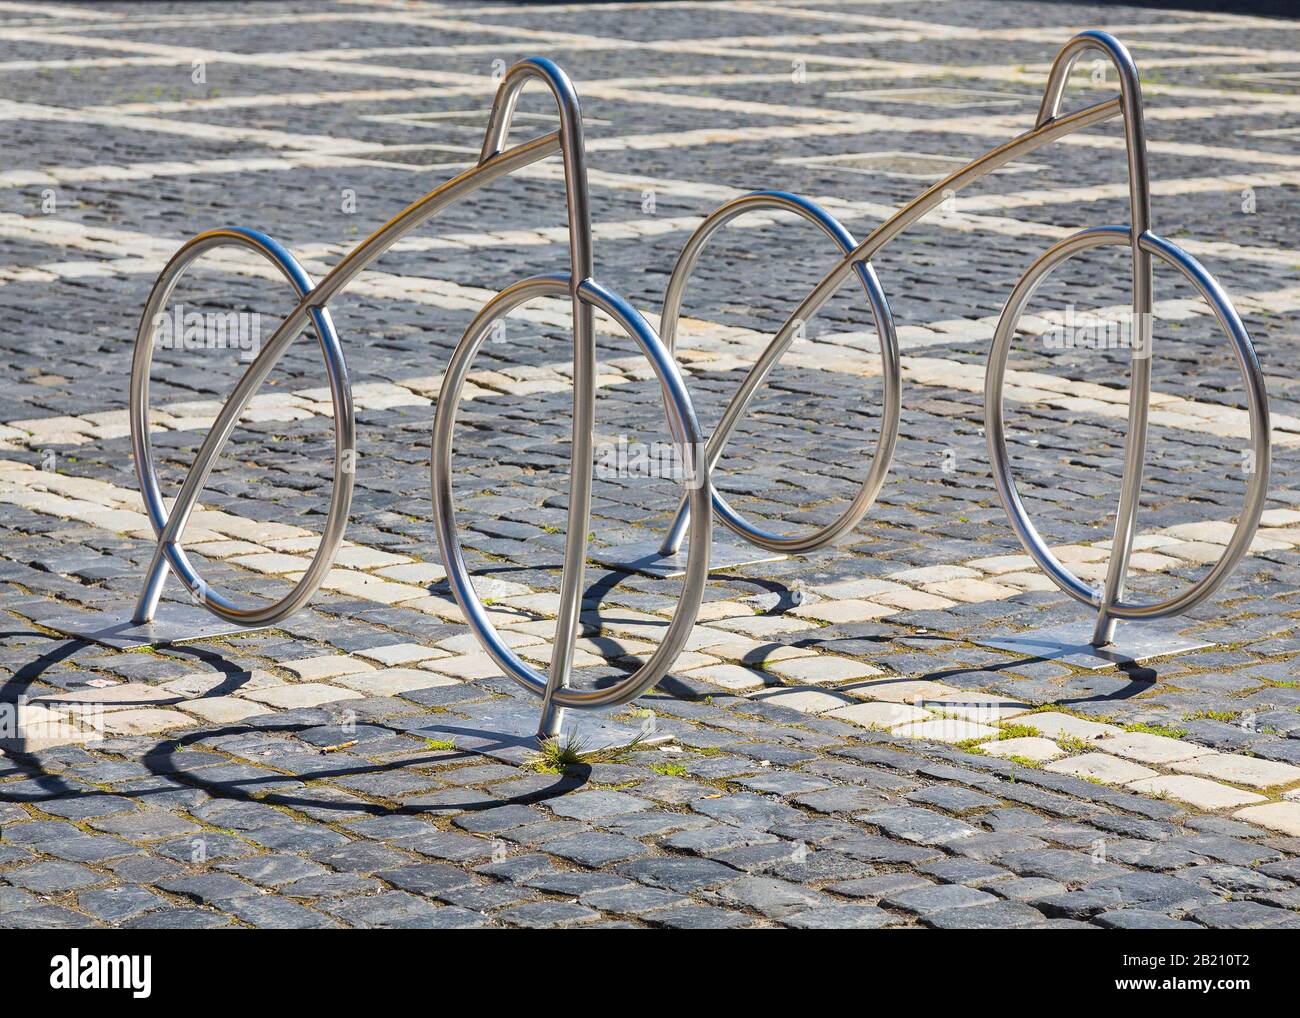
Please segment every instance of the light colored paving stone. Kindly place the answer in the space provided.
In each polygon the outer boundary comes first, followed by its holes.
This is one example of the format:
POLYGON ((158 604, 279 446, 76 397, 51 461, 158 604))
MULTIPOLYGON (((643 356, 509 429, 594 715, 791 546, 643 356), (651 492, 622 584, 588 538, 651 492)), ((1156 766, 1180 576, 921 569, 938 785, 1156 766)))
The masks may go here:
POLYGON ((1300 768, 1284 763, 1236 754, 1212 753, 1170 764, 1171 769, 1184 773, 1193 774, 1255 788, 1266 788, 1300 782, 1300 768))
POLYGON ((105 714, 102 721, 103 729, 107 733, 123 735, 150 735, 174 731, 194 726, 194 719, 179 711, 154 708, 112 711, 105 714))
POLYGON ((953 687, 925 680, 897 679, 871 680, 846 686, 844 690, 869 699, 914 704, 927 699, 934 699, 963 692, 953 687))
MULTIPOLYGON (((675 659, 671 673, 683 673, 696 669, 722 663, 719 657, 692 651, 684 651, 675 659)), ((627 655, 626 661, 629 666, 638 667, 646 663, 651 655, 647 654, 627 655)))
POLYGON ((1201 542, 1180 542, 1167 546, 1163 550, 1167 556, 1174 557, 1199 565, 1206 565, 1216 563, 1223 553, 1223 546, 1201 542))
POLYGON ((961 692, 942 696, 924 698, 918 705, 933 712, 950 715, 985 724, 991 724, 1031 711, 1033 705, 1017 700, 992 694, 961 692))
MULTIPOLYGON (((519 649, 519 656, 536 666, 549 666, 553 658, 555 651, 554 645, 549 643, 542 643, 519 649)), ((571 660, 573 667, 578 668, 597 667, 607 663, 604 657, 575 646, 571 655, 571 660)), ((437 662, 429 662, 429 667, 435 667, 437 662)))
POLYGON ((924 584, 923 588, 926 592, 961 603, 973 603, 1005 599, 1020 593, 1019 588, 974 578, 961 578, 952 580, 924 584))
POLYGON ((755 613, 755 608, 751 605, 747 605, 739 601, 729 600, 717 600, 702 604, 697 615, 697 621, 701 623, 708 623, 720 619, 736 618, 755 613))
POLYGON ((690 674, 692 678, 697 678, 731 690, 742 691, 760 688, 775 683, 775 678, 767 673, 735 664, 721 664, 692 670, 690 674))
POLYGON ((830 655, 818 655, 765 663, 766 669, 784 678, 802 682, 819 684, 840 682, 855 679, 865 678, 881 674, 880 670, 857 661, 830 655))
POLYGON ((357 656, 384 666, 400 666, 449 655, 447 651, 412 643, 399 643, 386 646, 371 648, 356 652, 357 656))
POLYGON ((223 673, 207 672, 193 673, 167 682, 158 687, 178 694, 185 699, 190 700, 205 696, 217 689, 225 687, 222 694, 285 685, 285 680, 263 669, 255 669, 250 672, 231 676, 223 673))
POLYGON ((1137 780, 1126 787, 1133 791, 1157 797, 1171 798, 1198 808, 1211 811, 1242 806, 1265 801, 1264 797, 1199 777, 1188 775, 1159 775, 1155 777, 1137 780))
POLYGON ((103 718, 97 706, 73 705, 66 711, 58 711, 39 704, 28 703, 15 705, 0 705, 0 748, 33 751, 61 746, 91 743, 103 738, 102 726, 103 718), (16 714, 5 709, 16 705, 16 714))
POLYGON ((802 605, 789 612, 801 618, 808 618, 833 624, 863 622, 870 621, 896 613, 897 609, 871 601, 858 599, 826 601, 811 605, 802 605))
POLYGON ((888 729, 906 723, 922 721, 932 717, 931 712, 907 704, 878 701, 856 702, 827 712, 827 716, 860 725, 867 728, 888 729))
POLYGON ((1015 572, 998 575, 998 583, 1013 587, 1021 591, 1041 591, 1056 590, 1055 584, 1041 572, 1015 572))
POLYGON ((1276 802, 1253 806, 1241 810, 1234 814, 1235 818, 1294 837, 1300 837, 1300 803, 1292 802, 1276 802))
POLYGON ((969 561, 965 564, 974 569, 993 575, 1026 571, 1038 568, 1031 556, 1023 555, 1008 555, 983 558, 969 561))
MULTIPOLYGON (((697 624, 692 630, 686 642, 686 648, 713 653, 712 647, 726 645, 735 645, 753 648, 760 648, 766 645, 764 641, 754 639, 708 625, 697 624)), ((657 634, 661 635, 666 625, 662 622, 657 634)))
POLYGON ((244 698, 279 708, 288 709, 319 706, 324 703, 361 698, 362 694, 352 690, 324 684, 306 682, 238 693, 244 698))
POLYGON ((995 738, 1000 730, 993 727, 959 719, 935 718, 930 720, 908 723, 891 729, 891 735, 952 743, 964 742, 975 739, 995 738))
POLYGON ((300 574, 311 564, 308 558, 273 552, 239 556, 229 559, 234 564, 250 570, 268 575, 283 575, 300 574))
POLYGON ((353 544, 348 544, 339 548, 334 561, 337 566, 368 570, 377 569, 381 567, 393 567, 414 564, 409 557, 386 552, 381 550, 353 544))
POLYGON ((817 657, 817 653, 806 648, 784 646, 768 642, 754 641, 737 637, 730 641, 710 644, 706 651, 708 655, 745 664, 759 666, 800 657, 817 657))
POLYGON ((872 599, 887 606, 901 610, 943 610, 953 606, 954 602, 936 594, 900 587, 897 591, 882 592, 872 599))
POLYGON ((815 624, 810 621, 793 617, 789 615, 781 615, 769 616, 757 616, 716 620, 710 624, 717 628, 741 633, 753 637, 769 636, 802 631, 815 628, 815 624))
POLYGON ((406 564, 385 567, 375 570, 377 575, 401 583, 424 587, 440 582, 446 577, 445 568, 435 563, 414 562, 406 564))
POLYGON ((1122 732, 1116 735, 1103 738, 1098 748, 1104 752, 1149 764, 1164 765, 1212 753, 1211 749, 1178 739, 1142 732, 1122 732))
POLYGON ((752 699, 759 700, 810 714, 820 714, 855 702, 852 697, 809 686, 803 687, 783 687, 759 692, 752 695, 752 699))
POLYGON ((219 696, 184 702, 178 705, 179 709, 196 716, 210 723, 223 724, 237 723, 247 718, 268 713, 267 705, 252 702, 247 699, 233 696, 219 696))
POLYGON ((911 585, 931 584, 963 579, 980 579, 982 574, 966 566, 945 564, 909 569, 890 574, 887 579, 911 585))
POLYGON ((418 668, 388 668, 382 670, 339 677, 336 681, 340 685, 367 695, 380 696, 393 696, 416 689, 459 684, 460 680, 448 675, 442 675, 418 668))
POLYGON ((657 650, 657 644, 642 640, 606 635, 592 637, 582 637, 575 641, 575 648, 605 660, 616 660, 636 655, 651 655, 657 650))
POLYGON ((502 675, 502 671, 486 653, 485 652, 462 654, 420 662, 420 668, 468 681, 502 675))
POLYGON ((375 666, 370 663, 348 655, 328 655, 281 663, 281 667, 303 680, 318 681, 333 678, 338 676, 374 670, 375 666))
POLYGON ((389 605, 421 600, 429 596, 423 585, 401 583, 355 570, 342 568, 333 568, 322 584, 322 589, 389 605))
POLYGON ((1133 762, 1099 752, 1067 758, 1047 764, 1044 769, 1057 773, 1066 774, 1114 785, 1126 784, 1137 780, 1156 776, 1157 772, 1133 762))
POLYGON ((1049 739, 1038 737, 1021 737, 981 743, 980 749, 984 754, 1005 758, 1018 757, 1036 762, 1043 762, 1057 759, 1065 755, 1056 743, 1049 739))
POLYGON ((1044 736, 1051 738, 1073 738, 1085 740, 1094 740, 1109 736, 1122 734, 1123 730, 1116 726, 1075 717, 1071 715, 1054 712, 1040 712, 1026 715, 1018 719, 1017 723, 1034 729, 1044 736))
POLYGON ((170 704, 182 699, 181 695, 164 688, 136 682, 128 682, 99 688, 92 687, 32 696, 28 702, 49 704, 68 703, 99 704, 108 708, 137 705, 170 704))
MULTIPOLYGON (((482 646, 477 637, 471 632, 467 632, 438 641, 436 645, 438 649, 448 652, 443 656, 454 656, 474 653, 483 654, 482 646)), ((516 649, 549 641, 547 639, 531 634, 502 628, 499 633, 503 642, 512 649, 516 649)))
POLYGON ((829 600, 847 599, 852 600, 867 599, 876 600, 879 594, 889 592, 901 592, 910 589, 903 584, 872 578, 864 578, 811 587, 810 591, 829 600))

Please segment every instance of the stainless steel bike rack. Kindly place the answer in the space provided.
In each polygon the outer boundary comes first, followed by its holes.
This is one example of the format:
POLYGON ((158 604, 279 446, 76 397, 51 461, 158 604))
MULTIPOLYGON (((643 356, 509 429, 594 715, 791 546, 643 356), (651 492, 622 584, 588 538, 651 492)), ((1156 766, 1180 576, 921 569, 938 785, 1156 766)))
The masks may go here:
MULTIPOLYGON (((628 302, 593 278, 593 254, 582 122, 577 96, 566 74, 548 59, 528 59, 514 65, 498 87, 478 164, 420 198, 360 243, 317 286, 284 247, 259 232, 242 229, 213 230, 191 239, 170 261, 153 287, 137 334, 130 395, 130 421, 136 471, 157 542, 135 610, 119 616, 92 611, 42 621, 44 627, 113 647, 134 647, 207 638, 276 624, 307 603, 328 574, 345 531, 355 475, 355 422, 343 352, 325 305, 389 247, 443 209, 490 182, 554 154, 563 157, 570 238, 571 272, 527 278, 497 294, 475 317, 450 360, 435 414, 431 477, 439 544, 453 594, 484 647, 505 673, 542 699, 541 738, 560 734, 566 708, 597 709, 629 702, 663 678, 686 641, 697 615, 708 571, 711 521, 708 504, 708 472, 699 425, 675 359, 643 317, 628 302), (456 534, 450 481, 451 447, 457 404, 472 361, 493 323, 527 301, 567 295, 573 308, 574 390, 568 529, 554 651, 547 676, 521 661, 500 637, 473 586, 456 534), (685 468, 691 544, 679 606, 658 650, 636 671, 617 683, 589 690, 570 687, 574 644, 579 632, 592 485, 596 309, 611 317, 649 359, 661 386, 670 431, 685 468), (288 595, 273 604, 242 608, 208 586, 190 562, 183 547, 184 530, 209 475, 242 412, 283 353, 309 324, 316 330, 327 369, 335 417, 334 485, 324 531, 312 563, 288 595), (164 307, 185 270, 206 251, 233 244, 267 257, 293 285, 298 302, 246 371, 206 437, 169 511, 154 467, 148 424, 148 393, 155 313, 164 307), (559 108, 559 130, 506 149, 506 141, 521 90, 534 78, 548 86, 559 108), (166 577, 174 572, 191 595, 191 604, 159 602, 166 577)), ((459 744, 498 746, 511 738, 529 742, 536 720, 524 721, 516 709, 485 716, 482 726, 445 726, 459 744)), ((665 737, 595 721, 569 724, 589 751, 636 741, 661 741, 665 737)))
MULTIPOLYGON (((1157 619, 1183 612, 1207 598, 1243 556, 1255 533, 1266 496, 1269 467, 1269 424, 1263 379, 1244 325, 1221 287, 1190 255, 1150 231, 1150 197, 1141 93, 1136 67, 1126 48, 1108 33, 1086 30, 1070 41, 1055 58, 1035 126, 929 187, 858 244, 829 214, 808 200, 782 192, 753 193, 727 203, 710 215, 687 242, 667 285, 661 329, 664 340, 674 348, 683 292, 707 241, 726 223, 749 210, 790 211, 817 225, 840 246, 842 256, 786 321, 733 396, 707 445, 707 466, 715 468, 728 439, 760 386, 791 343, 799 323, 808 321, 854 273, 859 277, 872 310, 880 343, 884 386, 881 426, 874 459, 856 498, 834 523, 811 534, 789 537, 765 532, 746 521, 714 490, 712 508, 727 528, 773 555, 747 556, 738 548, 714 560, 719 569, 822 548, 850 531, 868 512, 886 477, 897 435, 901 391, 898 346, 889 306, 869 261, 880 249, 959 190, 1034 150, 1119 115, 1124 119, 1130 184, 1131 225, 1087 229, 1055 245, 1031 266, 1007 300, 990 354, 986 378, 986 430, 998 493, 1015 531, 1028 552, 1062 590, 1100 612, 1091 637, 1068 627, 981 641, 991 646, 1098 667, 1207 646, 1170 633, 1149 631, 1116 643, 1115 620, 1157 619), (1025 304, 1050 271, 1072 255, 1106 244, 1126 244, 1132 251, 1135 343, 1131 369, 1131 399, 1122 488, 1114 544, 1103 589, 1093 590, 1059 564, 1026 515, 1010 472, 1002 413, 1002 391, 1009 346, 1025 304), (1247 392, 1254 464, 1241 517, 1223 556, 1205 577, 1175 599, 1144 605, 1124 601, 1122 595, 1136 527, 1148 421, 1153 294, 1152 261, 1157 258, 1175 267, 1204 296, 1233 344, 1247 392), (1119 75, 1120 95, 1064 115, 1059 107, 1071 70, 1088 49, 1104 53, 1119 75)), ((657 576, 679 575, 682 566, 680 551, 690 508, 684 499, 664 539, 600 549, 591 558, 612 567, 657 576)))
MULTIPOLYGON (((132 646, 271 625, 305 605, 326 576, 343 535, 352 489, 354 423, 344 361, 325 305, 381 253, 435 214, 488 182, 558 152, 563 156, 570 237, 571 272, 523 279, 492 298, 470 324, 450 360, 436 409, 431 458, 431 483, 438 541, 452 593, 486 652, 507 675, 543 700, 539 739, 559 735, 566 711, 615 707, 644 693, 668 672, 695 623, 709 570, 712 515, 763 552, 756 558, 741 551, 716 564, 726 567, 822 548, 849 532, 868 512, 883 484, 896 444, 901 402, 898 341, 886 298, 869 259, 955 192, 1015 159, 1077 131, 1122 115, 1125 125, 1131 195, 1131 224, 1087 229, 1055 245, 1030 266, 1010 295, 996 330, 986 377, 987 436, 997 491, 1020 541, 1058 587, 1099 613, 1090 637, 1053 631, 983 641, 994 647, 1099 666, 1206 645, 1164 633, 1116 643, 1115 623, 1172 617, 1204 601, 1239 562, 1254 536, 1267 493, 1270 447, 1266 393, 1248 334, 1224 290, 1192 257, 1152 232, 1141 96, 1136 69, 1125 47, 1104 32, 1083 32, 1058 53, 1035 126, 928 188, 858 244, 836 220, 815 204, 784 192, 758 192, 730 201, 711 214, 689 239, 669 280, 659 337, 636 309, 595 279, 581 114, 568 76, 550 61, 530 58, 514 66, 499 86, 478 164, 430 192, 358 245, 316 287, 284 248, 253 230, 217 230, 196 237, 178 252, 155 283, 137 339, 131 391, 131 424, 136 467, 158 542, 143 590, 132 616, 44 624, 114 646, 132 646), (567 532, 552 661, 545 675, 524 662, 503 640, 475 589, 458 540, 451 488, 452 445, 458 404, 471 364, 494 323, 530 299, 568 297, 573 314, 574 390, 567 532), (1132 250, 1135 342, 1130 371, 1131 398, 1120 505, 1105 585, 1095 590, 1061 565, 1028 519, 1011 474, 1002 411, 1006 361, 1017 323, 1034 291, 1055 267, 1076 254, 1113 243, 1132 250), (1123 598, 1136 527, 1148 423, 1154 259, 1172 265, 1203 295, 1231 341, 1245 382, 1254 462, 1242 513, 1224 554, 1206 575, 1176 597, 1143 605, 1123 598), (786 537, 753 526, 714 489, 709 475, 755 394, 806 323, 852 275, 858 277, 875 319, 882 359, 883 407, 874 459, 856 496, 836 521, 810 534, 786 537), (325 530, 311 566, 287 596, 272 605, 243 609, 208 588, 187 560, 180 541, 194 504, 238 417, 284 350, 310 324, 316 329, 327 368, 335 411, 335 481, 325 530), (164 505, 154 469, 146 424, 152 312, 162 307, 188 264, 212 247, 233 243, 268 257, 294 286, 299 301, 246 372, 203 443, 170 513, 164 505), (706 446, 673 352, 686 284, 710 238, 732 219, 755 210, 793 213, 816 226, 837 246, 842 256, 779 329, 731 400, 706 446), (599 309, 633 339, 649 360, 662 389, 669 430, 684 465, 686 491, 664 540, 592 551, 588 547, 594 443, 594 312, 599 309), (586 560, 659 576, 684 575, 677 609, 658 648, 638 670, 610 685, 578 689, 571 685, 575 643, 579 635, 586 560), (1119 74, 1120 95, 1069 114, 1059 112, 1069 74, 1084 51, 1105 53, 1119 74), (559 130, 510 148, 504 147, 519 95, 532 78, 547 84, 560 110, 559 130), (174 570, 198 607, 158 605, 163 582, 174 570)), ((596 722, 593 748, 630 742, 638 736, 596 722)), ((521 737, 529 723, 517 713, 483 719, 521 737)))
POLYGON ((1096 668, 1209 646, 1205 642, 1150 628, 1116 637, 1116 622, 1154 620, 1181 614, 1207 599, 1240 561, 1253 540, 1267 496, 1271 449, 1269 411, 1263 377, 1245 326, 1225 291, 1197 260, 1151 230, 1151 207, 1142 100, 1137 68, 1126 48, 1106 32, 1083 32, 1064 47, 1054 61, 1033 135, 1094 112, 1108 116, 1123 114, 1130 188, 1131 224, 1085 229, 1054 245, 1029 267, 1013 290, 1002 313, 990 351, 985 388, 986 435, 998 496, 1024 549, 1064 593, 1097 611, 1096 625, 1055 627, 980 642, 986 645, 1096 668), (1054 269, 1076 254, 1104 245, 1126 245, 1132 253, 1132 352, 1130 358, 1129 411, 1122 482, 1114 535, 1103 587, 1094 589, 1063 566, 1035 528, 1022 503, 1010 468, 1003 415, 1003 388, 1007 359, 1019 319, 1035 291, 1054 269), (1221 557, 1204 576, 1176 596, 1144 604, 1124 599, 1124 589, 1137 526, 1148 429, 1153 335, 1153 263, 1156 258, 1177 270, 1205 299, 1232 345, 1246 392, 1252 462, 1242 511, 1221 557), (1071 116, 1060 115, 1060 105, 1072 68, 1087 50, 1100 50, 1119 74, 1120 96, 1071 116))

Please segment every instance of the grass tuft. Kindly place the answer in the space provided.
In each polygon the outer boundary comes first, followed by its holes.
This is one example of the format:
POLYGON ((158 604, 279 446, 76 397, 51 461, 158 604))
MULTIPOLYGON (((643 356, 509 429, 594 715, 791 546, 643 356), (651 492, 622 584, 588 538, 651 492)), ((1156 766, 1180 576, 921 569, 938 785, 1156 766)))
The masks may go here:
POLYGON ((531 763, 532 769, 542 773, 563 773, 566 769, 580 764, 587 749, 587 741, 575 732, 571 732, 566 736, 556 736, 540 741, 537 756, 531 763))

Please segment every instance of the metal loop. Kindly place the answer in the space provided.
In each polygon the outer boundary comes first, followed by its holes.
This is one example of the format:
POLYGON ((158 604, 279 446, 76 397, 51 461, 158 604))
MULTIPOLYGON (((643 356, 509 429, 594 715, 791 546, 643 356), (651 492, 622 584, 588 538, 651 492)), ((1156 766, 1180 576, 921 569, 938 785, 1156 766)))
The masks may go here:
POLYGON ((331 567, 346 526, 355 475, 355 420, 344 355, 328 311, 312 308, 311 315, 326 368, 334 412, 335 462, 330 504, 320 543, 305 573, 285 597, 269 605, 241 607, 210 587, 190 562, 181 543, 184 529, 202 488, 245 407, 298 332, 279 330, 246 371, 205 438, 170 511, 166 506, 155 469, 149 425, 149 381, 154 345, 154 322, 190 265, 205 253, 219 247, 238 247, 258 253, 272 263, 291 285, 300 301, 313 288, 311 279, 292 254, 268 236, 246 228, 217 229, 196 236, 179 249, 156 280, 140 321, 133 358, 129 414, 134 459, 145 507, 157 539, 155 556, 135 613, 138 620, 151 618, 170 568, 195 600, 223 620, 249 626, 269 624, 284 618, 305 604, 319 587, 331 567))
MULTIPOLYGON (((712 492, 712 507, 725 526, 754 544, 772 551, 800 553, 823 547, 849 532, 870 510, 886 478, 896 444, 901 408, 901 377, 897 337, 886 296, 870 263, 864 259, 853 262, 853 269, 870 304, 880 345, 884 389, 880 430, 872 464, 856 496, 837 520, 811 533, 789 536, 766 531, 749 522, 714 488, 712 492)), ((689 279, 710 239, 726 225, 744 214, 768 210, 791 213, 814 225, 835 243, 844 258, 852 255, 858 243, 836 219, 814 202, 786 192, 754 192, 733 200, 716 209, 694 232, 678 257, 667 286, 660 326, 665 345, 675 354, 682 299, 689 279)), ((836 286, 815 288, 778 331, 733 396, 709 441, 707 456, 710 470, 715 468, 732 433, 757 392, 797 336, 799 324, 811 318, 842 284, 843 278, 836 286)), ((665 542, 665 548, 676 552, 684 532, 683 504, 665 542)))
MULTIPOLYGON (((1247 331, 1231 301, 1216 280, 1190 255, 1165 239, 1147 231, 1137 239, 1144 252, 1177 269, 1209 305, 1232 344, 1245 387, 1254 464, 1240 516, 1222 556, 1204 576, 1176 596, 1147 604, 1117 600, 1105 606, 1107 616, 1125 620, 1152 619, 1184 613, 1210 596, 1242 558, 1253 540, 1266 499, 1271 451, 1268 404, 1262 374, 1247 331)), ((1131 230, 1121 225, 1086 229, 1054 245, 1031 265, 1012 291, 997 326, 987 366, 985 395, 986 435, 993 475, 999 498, 1024 549, 1064 593, 1098 610, 1104 606, 1104 591, 1093 588, 1068 570, 1056 557, 1029 518, 1019 494, 1009 462, 1003 414, 1003 392, 1007 361, 1017 325, 1032 295, 1055 268, 1077 254, 1102 245, 1132 245, 1131 230)))
MULTIPOLYGON (((437 403, 430 469, 437 538, 452 593, 484 649, 503 671, 522 686, 560 708, 590 709, 626 703, 647 691, 665 675, 684 646, 695 623, 707 579, 710 536, 707 465, 701 452, 703 440, 687 390, 673 357, 641 315, 624 300, 592 280, 582 280, 575 291, 585 304, 605 312, 633 338, 649 361, 661 385, 670 433, 682 456, 692 516, 687 569, 677 607, 659 647, 639 669, 617 683, 597 689, 576 689, 557 684, 518 657, 499 635, 473 585, 457 535, 451 484, 451 457, 456 414, 468 372, 493 323, 528 301, 543 297, 564 296, 574 292, 569 275, 557 274, 528 278, 500 292, 482 308, 465 333, 449 361, 437 403)), ((576 391, 575 402, 594 402, 594 390, 576 391)), ((571 460, 570 474, 585 468, 589 477, 593 464, 571 460)))

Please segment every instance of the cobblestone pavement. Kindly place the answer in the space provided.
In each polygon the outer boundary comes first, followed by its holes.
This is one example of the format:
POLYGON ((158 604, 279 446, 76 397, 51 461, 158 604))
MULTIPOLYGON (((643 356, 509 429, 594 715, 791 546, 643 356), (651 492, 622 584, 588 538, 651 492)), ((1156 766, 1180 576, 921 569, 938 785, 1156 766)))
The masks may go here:
MULTIPOLYGON (((10 738, 0 764, 0 927, 96 926, 1223 927, 1300 927, 1300 416, 1295 359, 1300 21, 1048 3, 867 0, 579 5, 354 3, 0 5, 0 298, 5 371, 0 393, 0 672, 10 738), (136 321, 155 274, 183 239, 211 226, 250 225, 277 237, 318 277, 370 229, 475 158, 496 72, 525 55, 551 56, 574 76, 588 122, 598 277, 653 314, 680 245, 713 206, 748 189, 782 187, 818 199, 860 237, 930 180, 1032 125, 1050 57, 1078 28, 1108 27, 1132 47, 1146 87, 1156 228, 1204 260, 1238 300, 1269 380, 1276 452, 1270 502, 1253 552, 1216 596, 1176 625, 1215 646, 1147 664, 1093 671, 989 649, 976 640, 1085 616, 1023 556, 996 500, 982 434, 983 361, 1001 303, 1034 255, 1078 227, 1128 221, 1122 137, 1112 122, 991 176, 891 245, 875 262, 900 327, 906 393, 897 459, 876 507, 840 548, 713 575, 691 644, 668 679, 619 716, 676 738, 557 770, 493 731, 537 707, 481 653, 443 582, 427 493, 431 411, 450 350, 483 299, 521 276, 568 267, 561 170, 554 159, 491 186, 401 243, 332 306, 355 384, 360 447, 349 543, 312 606, 273 630, 125 654, 54 636, 39 624, 74 607, 129 607, 153 548, 132 469, 125 406, 136 321)), ((567 306, 541 301, 516 314, 479 357, 457 435, 457 503, 467 554, 497 625, 526 660, 547 661, 564 537, 570 393, 567 306)), ((1184 587, 1220 555, 1245 486, 1245 402, 1238 370, 1214 320, 1181 282, 1159 271, 1150 465, 1131 588, 1148 598, 1184 587)), ((796 343, 730 445, 717 481, 739 510, 777 530, 834 520, 868 468, 879 420, 880 368, 867 308, 846 288, 796 343)), ((243 600, 282 595, 310 560, 329 495, 334 432, 318 349, 301 341, 280 364, 234 434, 185 540, 209 582, 243 600)), ((1043 343, 1025 334, 1013 354, 1007 399, 1012 451, 1029 513, 1080 577, 1099 580, 1120 479, 1127 350, 1043 343)), ((808 226, 772 216, 740 222, 707 252, 688 297, 680 353, 700 416, 710 428, 758 349, 835 257, 808 226)), ((675 605, 677 583, 592 568, 578 663, 583 684, 622 674, 654 647, 675 605)), ((242 366, 238 349, 185 349, 157 350, 151 394, 163 483, 173 491, 242 366)), ((657 387, 627 341, 602 331, 597 416, 601 446, 665 440, 657 387)), ((186 311, 283 315, 291 293, 262 266, 231 257, 202 261, 176 292, 186 311)), ((676 503, 671 480, 620 474, 596 479, 594 545, 658 535, 676 503)), ((1101 311, 1127 302, 1127 260, 1096 251, 1054 276, 1030 310, 1101 311)), ((516 130, 537 129, 553 111, 530 90, 516 130)), ((1114 88, 1085 63, 1076 92, 1114 88)))

